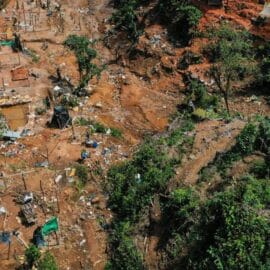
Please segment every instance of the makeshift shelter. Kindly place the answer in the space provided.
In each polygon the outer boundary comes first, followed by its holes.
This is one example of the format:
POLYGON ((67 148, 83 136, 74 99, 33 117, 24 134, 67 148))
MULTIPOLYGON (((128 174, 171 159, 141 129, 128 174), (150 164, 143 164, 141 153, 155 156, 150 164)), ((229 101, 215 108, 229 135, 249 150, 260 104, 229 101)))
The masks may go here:
POLYGON ((34 232, 33 237, 33 241, 35 245, 39 248, 46 246, 46 242, 43 236, 41 231, 41 227, 38 227, 34 232))
POLYGON ((259 16, 267 19, 269 19, 270 17, 270 4, 269 2, 265 2, 263 10, 261 11, 259 15, 261 15, 259 16))
POLYGON ((25 219, 26 223, 29 225, 35 224, 37 220, 37 216, 34 210, 34 207, 32 203, 30 202, 29 202, 25 204, 21 207, 21 210, 22 214, 25 219))
POLYGON ((57 106, 54 108, 54 112, 50 125, 50 127, 58 128, 62 129, 71 124, 71 118, 67 109, 63 106, 57 106))
POLYGON ((7 130, 3 132, 2 136, 3 140, 7 140, 14 141, 17 139, 21 138, 21 134, 20 132, 16 132, 9 130, 7 130))
POLYGON ((59 228, 58 219, 55 217, 53 217, 43 225, 41 229, 41 233, 43 237, 48 235, 52 233, 53 232, 57 232, 59 228))

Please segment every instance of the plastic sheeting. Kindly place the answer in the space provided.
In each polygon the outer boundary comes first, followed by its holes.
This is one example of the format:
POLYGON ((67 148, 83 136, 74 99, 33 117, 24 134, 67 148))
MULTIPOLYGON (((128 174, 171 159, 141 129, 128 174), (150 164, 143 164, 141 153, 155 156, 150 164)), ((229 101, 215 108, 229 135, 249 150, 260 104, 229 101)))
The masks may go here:
POLYGON ((58 231, 59 227, 58 223, 58 219, 55 217, 54 217, 49 220, 49 221, 44 224, 41 230, 42 235, 45 236, 46 236, 52 233, 53 232, 54 232, 58 231))
POLYGON ((265 3, 264 7, 262 11, 259 15, 261 16, 259 17, 270 18, 270 3, 265 3))
POLYGON ((11 238, 12 234, 9 232, 0 232, 0 242, 5 243, 3 244, 8 244, 11 242, 11 238))

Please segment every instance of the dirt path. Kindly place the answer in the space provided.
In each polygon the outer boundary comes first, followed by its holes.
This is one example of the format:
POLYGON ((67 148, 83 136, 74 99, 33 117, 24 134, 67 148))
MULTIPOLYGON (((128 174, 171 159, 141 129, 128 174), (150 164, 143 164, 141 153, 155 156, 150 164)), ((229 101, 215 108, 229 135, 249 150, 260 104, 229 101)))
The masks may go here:
POLYGON ((179 181, 183 182, 190 185, 194 184, 198 179, 199 175, 198 174, 202 168, 208 165, 215 157, 219 153, 225 152, 229 150, 235 143, 235 139, 244 127, 245 123, 239 120, 235 120, 227 124, 226 123, 214 120, 210 121, 210 120, 199 123, 196 127, 196 132, 195 139, 192 152, 186 161, 176 171, 176 177, 171 184, 169 189, 172 190, 179 181))

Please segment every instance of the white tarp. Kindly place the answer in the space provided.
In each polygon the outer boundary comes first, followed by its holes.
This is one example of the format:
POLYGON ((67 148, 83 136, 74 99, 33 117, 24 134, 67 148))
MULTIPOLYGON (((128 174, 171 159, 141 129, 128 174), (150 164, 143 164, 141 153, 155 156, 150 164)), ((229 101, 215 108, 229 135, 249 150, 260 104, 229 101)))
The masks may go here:
POLYGON ((270 18, 270 3, 265 3, 264 7, 262 11, 259 15, 262 17, 266 18, 270 18))

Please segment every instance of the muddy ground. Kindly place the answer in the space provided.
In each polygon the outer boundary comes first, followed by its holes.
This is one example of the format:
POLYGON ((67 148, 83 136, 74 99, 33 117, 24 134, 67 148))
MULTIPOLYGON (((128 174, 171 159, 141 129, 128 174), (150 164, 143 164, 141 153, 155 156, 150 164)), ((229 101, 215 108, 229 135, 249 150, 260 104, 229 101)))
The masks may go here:
MULTIPOLYGON (((154 24, 147 26, 137 45, 138 51, 145 53, 146 57, 139 54, 136 59, 129 60, 119 40, 111 40, 110 46, 106 46, 103 37, 112 26, 109 22, 113 9, 108 0, 97 0, 59 1, 61 5, 62 15, 47 16, 47 11, 39 7, 35 1, 11 0, 5 9, 0 12, 0 32, 10 37, 14 31, 19 33, 24 45, 32 54, 14 53, 11 48, 4 46, 0 52, 0 84, 2 80, 0 103, 0 111, 6 118, 11 130, 29 129, 28 136, 18 140, 13 144, 0 144, 0 170, 3 175, 0 179, 4 183, 0 197, 0 206, 4 206, 7 211, 7 217, 0 217, 1 230, 19 230, 25 242, 29 244, 35 229, 52 216, 58 216, 60 223, 58 238, 51 236, 49 248, 57 258, 60 269, 104 269, 107 259, 107 236, 105 228, 112 218, 112 214, 106 203, 108 198, 104 192, 104 185, 107 170, 111 165, 128 159, 146 134, 154 134, 167 129, 171 116, 177 111, 177 106, 184 99, 182 73, 177 70, 177 61, 186 48, 176 48, 168 41, 165 27, 154 24), (85 163, 89 168, 91 175, 90 183, 82 190, 70 183, 67 168, 73 168, 79 159, 85 138, 86 128, 75 125, 74 133, 70 127, 62 130, 47 128, 47 122, 52 118, 52 108, 42 115, 36 115, 36 109, 42 106, 43 99, 49 95, 54 86, 50 76, 56 76, 56 69, 60 68, 62 76, 67 76, 75 86, 80 79, 75 55, 62 45, 69 34, 85 35, 91 39, 97 39, 98 64, 107 64, 100 79, 91 81, 88 87, 91 91, 91 97, 81 100, 82 104, 69 112, 73 118, 85 117, 122 130, 123 138, 117 138, 104 134, 94 134, 92 139, 100 143, 96 149, 90 149, 90 156, 85 163), (42 207, 36 203, 35 210, 38 216, 37 224, 29 227, 22 224, 18 214, 21 208, 13 199, 26 189, 33 192, 42 203, 42 207), (26 68, 29 72, 28 79, 13 81, 11 70, 19 66, 26 68), (50 165, 46 168, 36 168, 37 163, 45 162, 47 158, 50 165), (66 176, 58 184, 54 180, 60 175, 66 176), (12 25, 13 18, 17 18, 17 25, 12 25), (158 37, 159 42, 153 42, 153 37, 158 37)), ((270 108, 263 96, 259 96, 256 100, 250 99, 253 93, 246 93, 242 95, 236 95, 231 102, 232 112, 241 113, 245 119, 228 124, 223 121, 210 120, 197 125, 194 147, 190 156, 176 171, 177 176, 171 183, 172 188, 180 179, 191 184, 197 181, 199 170, 213 160, 217 153, 227 150, 232 146, 246 119, 255 114, 269 115, 270 108)), ((207 24, 218 22, 224 18, 243 26, 254 34, 268 38, 270 33, 270 24, 260 28, 252 26, 250 19, 257 16, 263 7, 255 1, 230 1, 229 9, 209 8, 206 4, 198 3, 205 14, 200 23, 200 29, 204 29, 207 24)), ((20 257, 26 248, 14 238, 8 257, 8 245, 0 245, 1 270, 13 269, 20 264, 20 257)), ((147 262, 149 269, 156 269, 155 245, 158 241, 153 237, 149 242, 147 262)), ((202 64, 190 66, 188 70, 206 81, 205 72, 209 65, 205 60, 202 64)), ((195 39, 189 48, 194 52, 198 52, 204 40, 195 39)))

